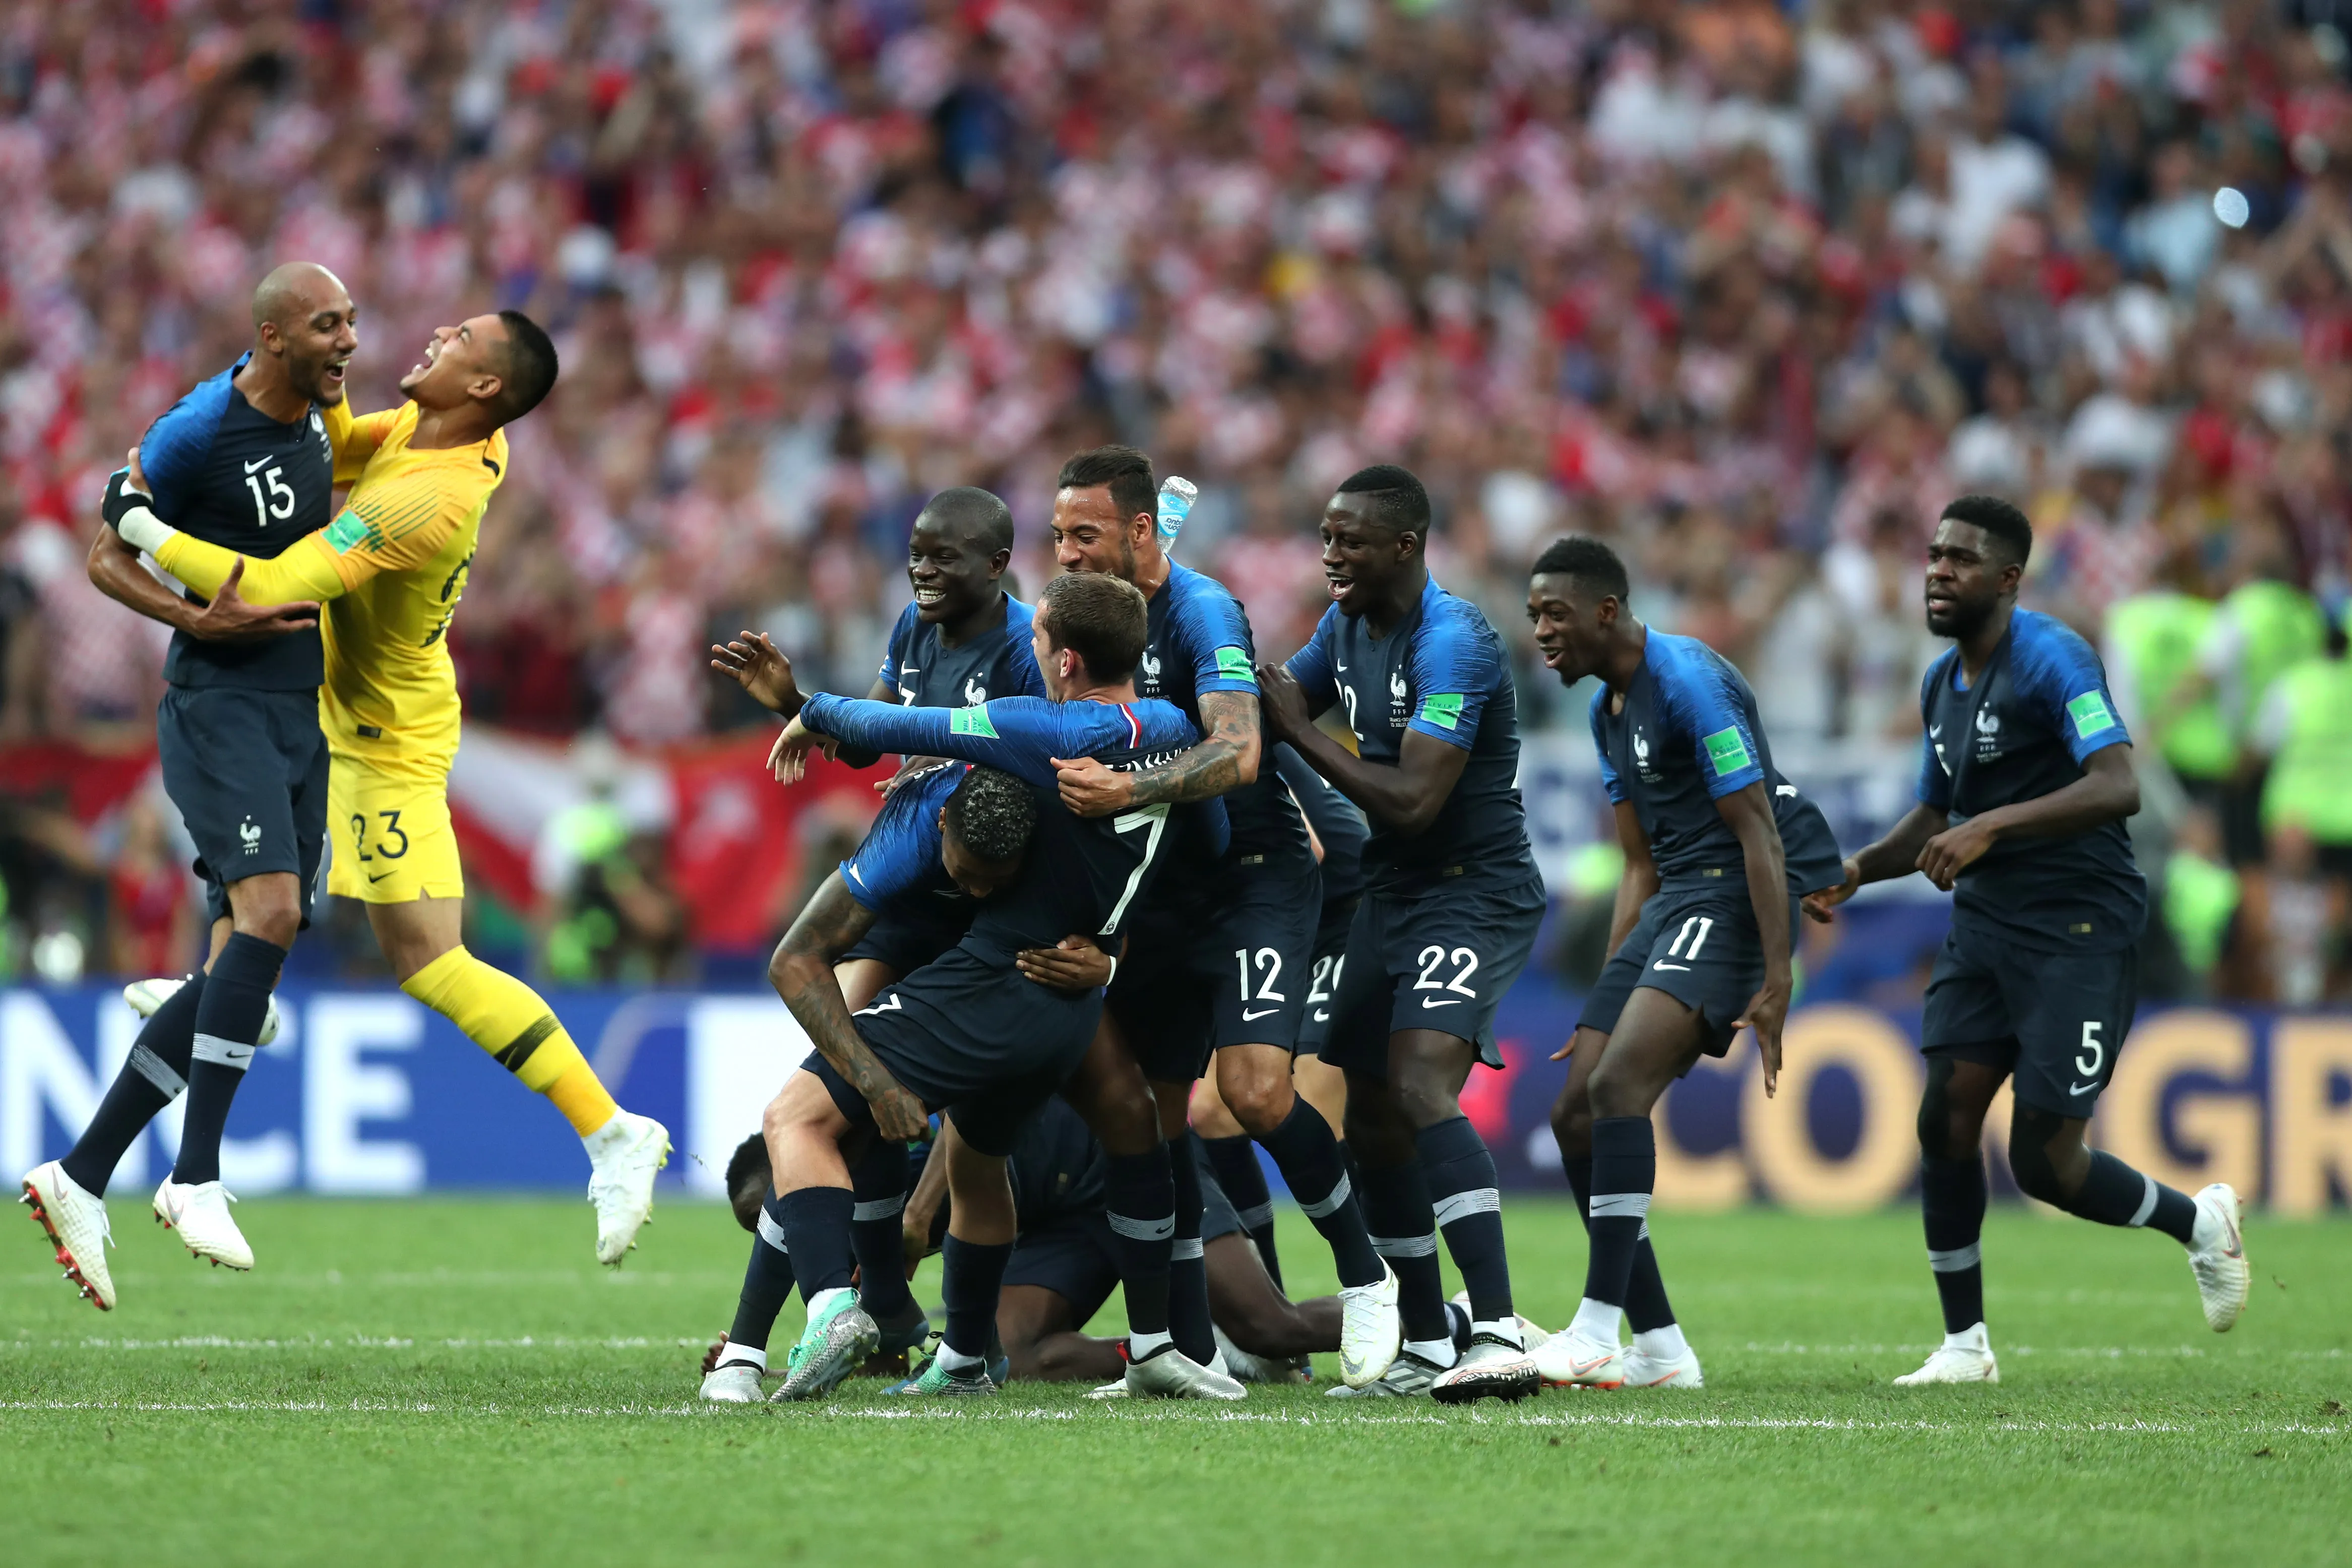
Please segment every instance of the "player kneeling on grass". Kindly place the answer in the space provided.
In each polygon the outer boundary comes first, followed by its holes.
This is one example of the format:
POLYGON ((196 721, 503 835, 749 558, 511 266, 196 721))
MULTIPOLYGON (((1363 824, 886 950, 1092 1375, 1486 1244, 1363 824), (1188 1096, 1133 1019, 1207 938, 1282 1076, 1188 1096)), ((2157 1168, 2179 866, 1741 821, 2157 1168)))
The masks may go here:
POLYGON ((2095 652, 2062 622, 2017 607, 2018 587, 2032 545, 2029 519, 2005 500, 1970 495, 1947 507, 1929 549, 1924 596, 1928 630, 1958 644, 1932 664, 1922 685, 1923 752, 1916 807, 1885 836, 1845 862, 1843 884, 1808 900, 1825 913, 1863 884, 1920 873, 1954 895, 1951 928, 1928 983, 1922 1030, 1928 1074, 1918 1121, 1925 1237, 1946 1322, 1945 1343, 1899 1385, 1999 1381, 1984 1317, 1979 1239, 1988 1190, 1980 1144, 1984 1119, 2004 1077, 2014 1084, 2010 1166, 2025 1194, 2098 1224, 2157 1228, 2186 1246, 2209 1327, 2227 1333, 2245 1305, 2250 1280, 2235 1190, 2217 1182, 2190 1198, 2084 1143, 2084 1132, 2137 1010, 2137 946, 2147 914, 2146 888, 2123 824, 2140 807, 2129 742, 2095 652))
MULTIPOLYGON (((965 1340, 988 1343, 986 1378, 950 1378, 934 1357, 887 1393, 984 1394, 1006 1380, 1098 1382, 1123 1375, 1120 1342, 1081 1333, 1120 1283, 1119 1257, 1105 1206, 1105 1155, 1080 1116, 1057 1096, 1023 1126, 1007 1164, 1016 1209, 1016 1238, 991 1324, 956 1324, 965 1340)), ((1339 1349, 1341 1307, 1336 1296, 1293 1303, 1282 1295, 1212 1173, 1203 1169, 1205 1267, 1222 1368, 1246 1382, 1295 1382, 1297 1359, 1339 1349)), ((903 1215, 905 1273, 942 1246, 950 1211, 946 1170, 955 1133, 948 1121, 903 1215)), ((764 1147, 757 1138, 746 1140, 729 1166, 729 1187, 739 1222, 764 1234, 762 1197, 770 1189, 764 1147)), ((746 1312, 739 1310, 737 1326, 707 1360, 703 1398, 729 1401, 758 1398, 757 1372, 734 1354, 733 1334, 746 1326, 746 1312)), ((774 1295, 763 1304, 771 1322, 782 1299, 774 1295)), ((751 1324, 764 1343, 767 1323, 751 1324)))
MULTIPOLYGON (((1626 611, 1629 585, 1622 561, 1601 541, 1571 537, 1552 544, 1533 567, 1527 608, 1543 659, 1567 686, 1600 675, 1590 719, 1625 861, 1612 924, 1611 957, 1563 1052, 1572 1063, 1552 1116, 1564 1168, 1592 1239, 1596 1280, 1577 1321, 1587 1333, 1559 1335, 1535 1357, 1549 1382, 1592 1386, 1700 1387, 1704 1374, 1671 1311, 1645 1220, 1654 1155, 1647 1110, 1664 1082, 1650 1066, 1685 1072, 1699 1051, 1720 1056, 1759 1002, 1774 1022, 1788 998, 1790 909, 1749 887, 1784 888, 1786 899, 1835 884, 1841 873, 1837 846, 1821 812, 1775 770, 1751 693, 1736 669, 1696 641, 1651 631, 1626 611), (1596 1161, 1596 1113, 1610 1116, 1611 1163, 1596 1161), (1631 1352, 1615 1357, 1620 1308, 1635 1333, 1631 1352), (1780 920, 1768 940, 1758 910, 1772 901, 1780 920), (1784 862, 1785 878, 1769 880, 1772 861, 1784 862)), ((1765 1050, 1768 1075, 1777 1062, 1776 1042, 1765 1050)))

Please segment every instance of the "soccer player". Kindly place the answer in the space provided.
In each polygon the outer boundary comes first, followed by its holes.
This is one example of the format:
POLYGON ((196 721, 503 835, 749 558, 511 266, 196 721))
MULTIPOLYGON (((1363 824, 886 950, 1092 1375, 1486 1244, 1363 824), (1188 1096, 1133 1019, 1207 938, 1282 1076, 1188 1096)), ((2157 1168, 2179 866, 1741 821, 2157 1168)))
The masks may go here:
POLYGON ((1456 1097, 1475 1064, 1501 1065, 1491 1026, 1496 1006, 1528 958, 1545 905, 1516 782, 1518 752, 1514 682, 1499 637, 1474 605, 1445 591, 1429 574, 1423 550, 1432 516, 1423 486, 1404 468, 1381 465, 1352 475, 1325 506, 1320 529, 1331 602, 1309 643, 1284 665, 1260 669, 1267 727, 1364 811, 1372 830, 1362 854, 1367 886, 1349 933, 1323 1060, 1347 1071, 1346 1128, 1375 1242, 1401 1277, 1403 1346, 1393 1365, 1362 1395, 1430 1394, 1446 1403, 1531 1396, 1540 1385, 1513 1306, 1494 1161, 1456 1097), (1475 1333, 1458 1355, 1449 1331, 1435 1252, 1439 1229, 1470 1293, 1475 1333), (1315 716, 1340 705, 1360 747, 1353 753, 1314 726, 1315 716))
POLYGON ((1954 895, 1952 924, 1929 980, 1921 1030, 1928 1071, 1919 1115, 1922 1203, 1929 1262, 1942 1303, 1946 1339, 1900 1385, 1999 1381, 1983 1312, 1980 1233, 1988 1186, 1980 1145, 1985 1115, 2004 1077, 2013 1082, 2009 1164, 2025 1194, 2101 1225, 2158 1228, 2186 1247, 2209 1327, 2227 1333, 2244 1308, 2250 1280, 2235 1190, 2219 1182, 2189 1197, 2084 1143, 2084 1132, 2132 1021, 2137 1001, 2136 946, 2147 915, 2146 889, 2123 824, 2140 806, 2130 745, 2095 653, 2060 621, 2017 606, 2018 587, 2033 542, 2029 519, 2007 500, 1964 495, 1945 507, 1929 549, 1924 598, 1928 630, 1956 643, 1929 668, 1920 693, 1925 734, 1916 805, 1885 836, 1844 862, 1843 884, 1809 900, 1825 913, 1864 884, 1919 873, 1954 895))
MULTIPOLYGON (((1219 582, 1167 557, 1156 529, 1156 488, 1150 457, 1129 446, 1105 446, 1072 456, 1060 472, 1053 520, 1056 561, 1067 571, 1107 572, 1136 586, 1150 603, 1150 631, 1137 689, 1172 702, 1199 723, 1203 741, 1161 768, 1123 774, 1076 758, 1062 772, 1062 799, 1074 810, 1097 817, 1152 804, 1224 800, 1233 832, 1225 856, 1184 855, 1139 920, 1126 966, 1106 1001, 1111 1025, 1152 1083, 1166 1138, 1181 1141, 1193 1083, 1213 1053, 1219 1093, 1234 1118, 1273 1157, 1296 1199, 1331 1247, 1347 1309, 1341 1376, 1352 1387, 1374 1382, 1394 1359, 1402 1341, 1395 1276, 1377 1253, 1329 1124, 1294 1092, 1293 1060, 1307 1004, 1320 895, 1318 870, 1299 809, 1265 759, 1251 632, 1240 605, 1219 582)), ((1177 1274, 1171 1295, 1179 1343, 1197 1360, 1213 1346, 1196 1231, 1200 1207, 1192 1162, 1171 1155, 1178 1198, 1177 1274)))
POLYGON ((593 1166, 588 1195, 598 1214, 597 1260, 617 1266, 651 1213, 655 1173, 667 1163, 669 1137, 658 1121, 621 1111, 545 1001, 526 984, 480 961, 462 946, 463 878, 445 789, 457 745, 462 713, 446 640, 489 498, 508 471, 507 424, 528 414, 556 382, 554 346, 530 318, 509 309, 436 329, 422 358, 402 379, 403 406, 354 419, 338 403, 325 422, 335 453, 334 481, 351 486, 344 508, 330 525, 270 559, 253 559, 172 527, 143 506, 124 512, 117 531, 195 591, 214 594, 239 570, 250 594, 323 601, 325 660, 317 713, 329 749, 330 893, 363 901, 380 946, 405 993, 444 1015, 524 1083, 553 1103, 582 1137, 593 1166))
POLYGON ((1575 1322, 1534 1353, 1547 1383, 1596 1386, 1701 1386, 1704 1375, 1668 1305, 1645 1221, 1656 1166, 1650 1107, 1703 1054, 1723 1056, 1739 1027, 1755 1024, 1769 1087, 1778 1072, 1780 1026, 1791 992, 1790 937, 1798 894, 1835 885, 1841 874, 1837 846, 1821 813, 1776 771, 1749 686, 1729 663, 1696 640, 1654 631, 1631 614, 1626 570, 1606 543, 1574 536, 1550 545, 1534 564, 1527 602, 1539 652, 1565 685, 1599 675, 1590 719, 1626 864, 1612 917, 1612 956, 1570 1040, 1570 1071, 1553 1114, 1565 1168, 1591 1237, 1588 1282, 1575 1322), (1631 1316, 1636 1337, 1631 1354, 1619 1350, 1620 1315, 1631 1316))
MULTIPOLYGON (((68 1276, 100 1311, 113 1308, 103 1196, 120 1158, 152 1118, 184 1090, 189 1096, 176 1164, 153 1195, 153 1211, 197 1257, 242 1271, 254 1264, 219 1179, 219 1150, 231 1102, 268 1028, 271 997, 285 956, 308 915, 328 817, 328 754, 316 713, 323 661, 314 603, 247 607, 232 575, 215 584, 211 601, 184 601, 142 568, 137 549, 101 528, 89 559, 91 580, 119 601, 174 627, 157 721, 158 755, 165 787, 196 845, 213 930, 210 961, 163 1000, 71 1152, 24 1176, 25 1199, 47 1231, 68 1276)), ((127 468, 110 481, 104 507, 110 521, 136 500, 215 546, 271 559, 329 525, 335 477, 324 413, 341 406, 346 364, 356 349, 355 311, 341 282, 323 267, 296 263, 270 272, 253 295, 254 346, 231 367, 199 384, 148 429, 137 455, 152 487, 152 501, 126 491, 127 468)))
MULTIPOLYGON (((946 763, 909 779, 889 796, 856 853, 827 876, 775 950, 769 977, 788 1006, 829 975, 847 1002, 857 980, 847 957, 883 920, 895 919, 900 927, 899 952, 911 973, 953 948, 968 929, 979 903, 1016 880, 1036 821, 1037 803, 1027 785, 996 769, 946 763)), ((900 1261, 900 1216, 908 1195, 907 1145, 878 1137, 851 1169, 853 1244, 859 1265, 859 1305, 877 1323, 879 1354, 912 1350, 928 1336, 930 1326, 908 1291, 900 1261)), ((757 1398, 770 1327, 793 1283, 776 1193, 769 1193, 727 1351, 704 1384, 703 1398, 735 1403, 757 1398)), ((716 651, 743 665, 781 666, 782 660, 752 659, 746 636, 743 656, 716 651)), ((872 988, 856 1005, 872 1000, 872 988)))
MULTIPOLYGON (((878 1334, 848 1290, 850 1195, 845 1160, 872 1134, 904 1141, 920 1134, 928 1108, 952 1108, 964 1157, 949 1164, 956 1210, 946 1252, 948 1335, 940 1354, 945 1374, 982 1380, 985 1349, 957 1328, 991 1322, 1014 1225, 1002 1164, 1019 1125, 1086 1057, 1103 1008, 1100 993, 1032 985, 1017 966, 1023 951, 1052 947, 1075 930, 1112 949, 1161 861, 1171 809, 1154 803, 1110 819, 1079 819, 1042 792, 1037 831, 1018 882, 982 905, 959 947, 885 991, 853 1020, 826 970, 789 999, 819 1055, 794 1075, 765 1123, 784 1232, 810 1316, 780 1394, 793 1398, 825 1392, 874 1349, 878 1334)), ((1095 757, 1114 767, 1140 767, 1193 744, 1199 733, 1173 706, 1135 697, 1132 675, 1146 643, 1143 598, 1117 579, 1081 573, 1052 581, 1033 617, 1033 645, 1052 699, 995 698, 975 709, 914 709, 798 693, 782 671, 779 710, 793 715, 776 747, 778 777, 798 778, 810 747, 824 740, 906 755, 952 756, 1007 770, 1044 792, 1055 787, 1054 758, 1095 757)), ((1156 1322, 1137 1322, 1136 1272, 1130 1272, 1129 1387, 1139 1393, 1235 1398, 1243 1390, 1178 1351, 1166 1329, 1164 1287, 1156 1322)), ((1173 1192, 1147 1179, 1132 1192, 1115 1165, 1110 1197, 1122 1249, 1167 1254, 1173 1192)))

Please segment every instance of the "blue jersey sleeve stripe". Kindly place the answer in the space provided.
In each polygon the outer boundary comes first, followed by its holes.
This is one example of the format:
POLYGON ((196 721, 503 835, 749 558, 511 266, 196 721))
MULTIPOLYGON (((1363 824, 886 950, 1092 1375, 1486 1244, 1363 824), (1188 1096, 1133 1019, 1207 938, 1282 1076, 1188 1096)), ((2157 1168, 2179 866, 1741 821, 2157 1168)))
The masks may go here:
POLYGON ((140 445, 140 465, 159 516, 169 521, 181 513, 203 474, 217 430, 228 406, 234 367, 198 384, 149 427, 140 445))

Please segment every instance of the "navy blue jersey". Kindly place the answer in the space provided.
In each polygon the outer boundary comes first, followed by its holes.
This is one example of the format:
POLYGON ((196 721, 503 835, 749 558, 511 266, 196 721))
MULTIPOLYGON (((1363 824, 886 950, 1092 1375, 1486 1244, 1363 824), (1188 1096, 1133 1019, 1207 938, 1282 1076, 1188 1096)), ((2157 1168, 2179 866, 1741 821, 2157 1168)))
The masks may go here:
MULTIPOLYGON (((2086 758, 2107 746, 2130 743, 2095 653, 2078 634, 2053 617, 2020 609, 1973 688, 1967 686, 1957 646, 1935 661, 1922 685, 1924 738, 1918 800, 1958 822, 1992 810, 2049 794, 2082 778, 2086 758)), ((1961 872, 1955 887, 1955 929, 2062 941, 2077 949, 2122 947, 2137 942, 2146 916, 2146 889, 2121 820, 2074 836, 2003 841, 1961 872)))
MULTIPOLYGON (((200 383, 149 427, 140 445, 140 464, 160 519, 192 536, 254 558, 271 558, 331 521, 334 460, 321 413, 316 406, 294 423, 282 423, 252 408, 232 381, 251 357, 248 353, 229 369, 200 383)), ((164 678, 173 685, 291 691, 316 689, 324 679, 321 635, 316 628, 246 643, 207 643, 175 632, 167 657, 164 678)))
POLYGON ((1362 853, 1367 885, 1382 890, 1416 887, 1460 869, 1514 881, 1536 873, 1516 779, 1519 750, 1514 681, 1501 641, 1475 606, 1444 591, 1433 577, 1412 612, 1384 638, 1373 637, 1367 621, 1328 607, 1309 643, 1287 662, 1314 713, 1342 704, 1363 760, 1394 766, 1408 729, 1469 751, 1466 766, 1433 821, 1418 836, 1405 837, 1374 821, 1362 853))
POLYGON ((1159 868, 1171 808, 1159 804, 1101 819, 1080 819, 1060 806, 1052 758, 1093 757, 1115 770, 1134 771, 1164 762, 1200 738, 1192 722, 1167 703, 1145 701, 1123 705, 1007 696, 970 709, 918 708, 820 695, 810 698, 801 716, 810 728, 858 747, 910 755, 951 757, 997 768, 1026 781, 1037 794, 1039 821, 1018 882, 980 904, 961 947, 1007 966, 1020 948, 1051 946, 1070 934, 1088 936, 1114 954, 1128 919, 1159 868))
POLYGON ((852 898, 866 909, 936 936, 939 948, 953 946, 969 925, 978 904, 950 878, 941 857, 940 812, 968 769, 950 765, 936 768, 904 783, 888 797, 854 856, 838 863, 844 883, 852 898))
POLYGON ((1328 910, 1360 897, 1364 886, 1363 851, 1370 831, 1362 813, 1286 742, 1275 747, 1274 764, 1280 779, 1290 789, 1323 849, 1320 871, 1323 904, 1328 910))
POLYGON ((1754 695, 1737 668, 1697 639, 1662 632, 1649 628, 1643 658, 1618 711, 1611 711, 1612 694, 1605 685, 1593 695, 1590 716, 1605 790, 1612 803, 1633 802, 1651 847, 1663 890, 1699 887, 1727 877, 1745 881, 1744 856, 1737 835, 1715 803, 1757 782, 1767 782, 1782 842, 1789 890, 1798 894, 1839 883, 1843 874, 1839 850, 1821 811, 1777 770, 1760 725, 1754 695))
POLYGON ((1001 625, 953 648, 944 644, 940 626, 921 621, 917 605, 910 601, 894 627, 877 678, 898 691, 900 702, 908 706, 954 707, 977 706, 997 696, 1047 695, 1032 648, 1033 607, 1003 593, 1001 625))
POLYGON ((1105 1205, 1106 1155, 1080 1115, 1057 1095, 1050 1098, 1021 1128, 1007 1161, 1007 1176, 1014 1197, 1017 1229, 1026 1233, 1055 1220, 1099 1212, 1105 1205))
MULTIPOLYGON (((1168 701, 1190 716, 1204 735, 1210 730, 1198 707, 1202 695, 1228 691, 1257 695, 1252 634, 1243 608, 1220 581, 1171 560, 1169 578, 1149 601, 1147 643, 1134 679, 1139 695, 1168 701)), ((1256 779, 1224 795, 1234 852, 1311 859, 1302 819, 1271 768, 1262 766, 1256 779)))

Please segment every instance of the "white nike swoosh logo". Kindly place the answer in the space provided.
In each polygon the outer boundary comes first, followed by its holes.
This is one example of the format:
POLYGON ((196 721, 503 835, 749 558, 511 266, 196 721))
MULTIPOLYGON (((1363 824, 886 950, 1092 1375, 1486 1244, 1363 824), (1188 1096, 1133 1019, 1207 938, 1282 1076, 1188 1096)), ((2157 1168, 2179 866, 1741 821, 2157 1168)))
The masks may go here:
POLYGON ((1280 1009, 1268 1009, 1253 1011, 1245 1009, 1241 1015, 1244 1021, 1249 1021, 1278 1012, 1280 1009))
POLYGON ((1653 964, 1654 970, 1670 970, 1687 971, 1691 966, 1660 961, 1653 964))
POLYGON ((1343 663, 1336 663, 1336 669, 1337 673, 1343 674, 1347 672, 1348 666, 1343 663))
POLYGON ((1423 998, 1422 1005, 1425 1009, 1444 1006, 1459 1005, 1459 998, 1423 998))
POLYGON ((1793 798, 1797 796, 1799 790, 1792 785, 1784 784, 1776 788, 1774 792, 1777 796, 1793 798))
POLYGON ((273 456, 269 455, 265 456, 244 465, 244 470, 247 475, 256 472, 258 468, 273 460, 273 456))
POLYGON ((1928 733, 1931 738, 1940 737, 1940 725, 1929 727, 1928 733))
POLYGON ((1313 1021, 1320 1023, 1328 1021, 1329 1016, 1328 1009, 1318 1009, 1315 1010, 1312 1016, 1313 1021))
POLYGON ((861 886, 865 885, 861 873, 854 863, 848 867, 850 876, 855 880, 858 881, 861 886))
POLYGON ((2098 1084, 2095 1082, 2072 1083, 2070 1093, 2078 1095, 2097 1089, 2098 1084))

